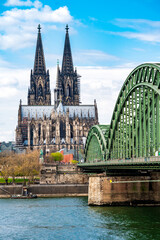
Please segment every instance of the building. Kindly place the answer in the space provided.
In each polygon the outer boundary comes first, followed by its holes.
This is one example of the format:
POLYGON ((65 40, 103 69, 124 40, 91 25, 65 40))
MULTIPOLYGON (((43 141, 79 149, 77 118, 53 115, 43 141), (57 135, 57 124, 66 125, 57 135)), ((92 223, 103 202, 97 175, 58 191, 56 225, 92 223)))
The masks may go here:
POLYGON ((4 142, 0 142, 0 153, 3 152, 10 152, 15 151, 15 142, 11 141, 7 142, 2 141, 4 142))
POLYGON ((35 149, 42 149, 48 152, 53 151, 57 151, 63 148, 70 150, 71 149, 78 151, 79 147, 83 148, 85 139, 91 126, 97 124, 98 124, 98 113, 96 101, 95 99, 93 105, 84 105, 80 104, 80 76, 74 68, 73 63, 70 42, 69 38, 68 25, 66 27, 66 31, 64 49, 63 55, 62 68, 59 67, 59 63, 57 63, 57 73, 56 86, 54 90, 54 105, 51 105, 51 100, 50 79, 49 70, 46 70, 45 60, 41 35, 41 28, 39 24, 38 29, 38 33, 36 51, 35 56, 34 67, 31 71, 30 80, 30 86, 28 90, 28 105, 23 105, 21 99, 20 101, 18 113, 18 125, 16 128, 16 146, 20 148, 35 149))

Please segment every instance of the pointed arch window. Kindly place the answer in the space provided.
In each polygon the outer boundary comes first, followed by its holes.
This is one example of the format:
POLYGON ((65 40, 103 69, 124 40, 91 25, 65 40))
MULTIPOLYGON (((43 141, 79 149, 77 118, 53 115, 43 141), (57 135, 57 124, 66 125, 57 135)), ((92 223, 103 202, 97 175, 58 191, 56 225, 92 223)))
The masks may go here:
POLYGON ((34 125, 31 125, 30 132, 30 145, 33 146, 33 142, 34 132, 34 125))
POLYGON ((70 134, 72 140, 73 138, 73 126, 74 125, 70 124, 70 134))
POLYGON ((67 97, 71 95, 70 92, 70 87, 68 83, 67 90, 67 97))
POLYGON ((60 139, 64 138, 65 140, 66 136, 66 126, 65 121, 61 120, 60 123, 60 139))
POLYGON ((38 127, 38 138, 40 142, 41 132, 41 124, 39 124, 38 127))
POLYGON ((42 85, 40 83, 38 90, 38 96, 43 96, 43 92, 42 85))

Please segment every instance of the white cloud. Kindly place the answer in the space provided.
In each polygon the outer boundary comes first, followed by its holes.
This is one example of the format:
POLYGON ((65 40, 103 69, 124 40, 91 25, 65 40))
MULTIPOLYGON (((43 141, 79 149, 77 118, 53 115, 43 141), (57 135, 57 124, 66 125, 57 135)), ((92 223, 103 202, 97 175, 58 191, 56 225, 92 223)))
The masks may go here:
POLYGON ((116 35, 128 38, 129 39, 136 39, 141 41, 145 41, 153 43, 159 43, 160 41, 160 33, 159 29, 160 25, 160 21, 153 21, 145 19, 115 19, 112 23, 117 26, 122 28, 126 28, 127 31, 116 31, 118 32, 106 31, 106 32, 113 35, 116 35), (132 29, 130 30, 132 31, 128 31, 128 28, 132 29))
POLYGON ((118 60, 118 58, 112 55, 106 53, 102 51, 96 50, 84 50, 86 51, 82 51, 81 54, 82 55, 85 57, 89 57, 98 59, 103 60, 118 60))
POLYGON ((115 61, 119 60, 119 58, 115 56, 109 54, 105 52, 97 50, 82 50, 78 52, 75 52, 74 55, 74 60, 76 63, 77 64, 82 64, 83 61, 83 65, 94 65, 94 64, 96 65, 102 62, 103 61, 108 61, 112 62, 110 61, 115 61))
POLYGON ((160 42, 160 32, 148 33, 141 33, 125 32, 119 32, 115 34, 118 35, 131 39, 137 39, 143 41, 156 42, 160 42))
POLYGON ((1 87, 0 90, 0 98, 11 98, 15 96, 18 92, 16 88, 10 87, 1 87))
POLYGON ((5 6, 32 6, 33 3, 29 0, 24 1, 22 0, 8 0, 5 4, 5 6))
POLYGON ((126 68, 130 69, 133 69, 137 66, 141 64, 141 62, 128 62, 126 63, 122 63, 121 65, 121 63, 117 65, 116 64, 116 68, 120 69, 119 68, 125 69, 123 68, 128 69, 126 68))
MULTIPOLYGON (((110 122, 116 100, 123 83, 133 68, 123 66, 114 68, 100 67, 85 67, 79 66, 77 70, 80 75, 82 76, 81 81, 81 100, 83 104, 93 104, 95 98, 97 100, 99 115, 99 122, 102 124, 109 124, 110 122)), ((18 69, 0 68, 0 94, 1 98, 0 105, 0 111, 4 118, 0 118, 0 126, 5 126, 3 127, 4 135, 0 130, 1 136, 1 140, 12 140, 13 138, 15 128, 17 124, 17 117, 19 100, 22 99, 22 104, 27 104, 27 92, 30 80, 30 69, 18 69), (8 131, 12 131, 9 136, 4 133, 8 131), (6 96, 8 97, 6 102, 6 96)), ((50 77, 52 97, 52 105, 54 100, 53 90, 55 86, 56 72, 56 67, 54 68, 50 68, 50 77)))
POLYGON ((116 19, 112 22, 116 25, 120 27, 126 28, 130 28, 138 30, 145 30, 143 29, 151 27, 154 28, 159 28, 160 26, 160 21, 154 21, 146 19, 116 19))
POLYGON ((90 20, 96 22, 94 21, 98 21, 98 19, 93 17, 89 17, 90 20))
POLYGON ((4 68, 0 68, 0 90, 1 92, 1 88, 6 87, 15 87, 19 90, 23 90, 29 85, 29 81, 30 71, 29 69, 18 69, 4 68))
POLYGON ((11 130, 5 131, 2 129, 0 129, 0 142, 4 142, 3 141, 7 142, 15 140, 14 138, 13 131, 11 130))
POLYGON ((133 48, 135 51, 144 52, 145 50, 141 48, 133 48))
POLYGON ((5 60, 0 56, 0 65, 1 67, 6 66, 4 67, 9 66, 9 62, 8 62, 5 60))
POLYGON ((14 49, 14 50, 27 47, 32 45, 35 41, 34 40, 36 36, 34 34, 24 33, 23 35, 23 39, 22 41, 22 36, 18 34, 1 35, 0 33, 0 41, 1 49, 5 50, 6 49, 11 48, 9 49, 14 49))
POLYGON ((29 0, 24 1, 22 0, 8 0, 5 4, 5 6, 21 6, 19 7, 23 6, 27 6, 25 7, 29 6, 33 6, 37 8, 41 8, 42 7, 42 3, 41 2, 37 0, 33 2, 29 0))
POLYGON ((111 120, 111 118, 116 100, 117 100, 118 95, 123 83, 132 69, 131 68, 123 67, 119 68, 95 67, 78 67, 77 72, 82 76, 81 81, 81 99, 84 104, 92 104, 95 97, 95 99, 97 99, 98 108, 99 112, 99 120, 101 124, 109 124, 111 120))
POLYGON ((64 23, 72 21, 72 17, 67 7, 68 6, 60 7, 56 10, 52 10, 50 6, 46 5, 40 9, 34 8, 22 9, 14 8, 9 11, 9 10, 2 13, 0 18, 2 22, 1 23, 1 28, 3 25, 3 23, 7 25, 12 24, 12 25, 16 23, 17 23, 17 21, 21 23, 21 25, 27 22, 27 25, 29 25, 28 21, 37 21, 55 23, 64 23))
MULTIPOLYGON (((55 10, 52 10, 49 6, 45 5, 44 7, 39 8, 33 7, 25 9, 22 9, 14 8, 10 10, 3 12, 0 16, 0 49, 15 49, 24 48, 30 46, 34 43, 35 37, 35 30, 36 26, 40 23, 43 25, 44 24, 55 24, 59 23, 59 24, 73 21, 73 17, 71 16, 67 6, 61 7, 55 10)), ((38 5, 38 1, 34 1, 34 7, 36 3, 37 7, 38 5)), ((56 30, 56 25, 54 25, 54 30, 56 30)), ((15 3, 17 2, 16 0, 15 3)))
POLYGON ((105 32, 113 35, 116 35, 128 38, 129 39, 137 39, 142 41, 153 42, 151 43, 156 43, 160 42, 160 32, 155 31, 151 33, 152 32, 148 33, 143 33, 127 32, 117 32, 107 31, 105 32))
MULTIPOLYGON (((111 63, 111 62, 115 61, 114 62, 119 60, 119 58, 115 56, 109 54, 105 52, 96 50, 80 50, 82 51, 73 52, 74 60, 74 64, 75 62, 76 66, 82 64, 85 66, 87 65, 91 66, 99 64, 102 62, 104 62, 106 63, 107 61, 111 63)), ((52 63, 54 62, 55 64, 57 61, 57 59, 59 59, 61 63, 62 57, 62 56, 58 54, 50 54, 48 53, 45 55, 46 57, 47 62, 52 63)))

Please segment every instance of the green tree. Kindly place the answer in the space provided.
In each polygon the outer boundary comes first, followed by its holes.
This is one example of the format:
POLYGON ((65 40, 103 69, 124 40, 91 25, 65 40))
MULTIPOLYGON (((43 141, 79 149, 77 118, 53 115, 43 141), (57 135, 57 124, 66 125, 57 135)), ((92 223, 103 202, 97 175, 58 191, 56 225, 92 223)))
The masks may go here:
POLYGON ((55 152, 57 153, 52 153, 50 154, 50 158, 51 162, 54 161, 59 161, 59 162, 63 160, 64 158, 63 154, 59 153, 61 152, 55 152))

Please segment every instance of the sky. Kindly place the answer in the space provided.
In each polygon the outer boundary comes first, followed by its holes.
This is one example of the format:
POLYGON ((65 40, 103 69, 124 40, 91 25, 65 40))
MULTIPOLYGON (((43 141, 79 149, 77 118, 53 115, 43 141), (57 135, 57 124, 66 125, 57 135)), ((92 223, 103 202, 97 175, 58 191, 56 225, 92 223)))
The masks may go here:
POLYGON ((19 101, 22 99, 22 104, 27 104, 27 94, 30 81, 30 71, 33 69, 37 35, 37 25, 41 24, 42 39, 45 57, 46 65, 50 72, 50 77, 52 97, 52 105, 54 100, 53 90, 55 86, 56 76, 56 67, 58 58, 61 66, 63 53, 65 34, 65 25, 69 24, 69 32, 74 66, 77 67, 78 74, 81 75, 81 102, 84 104, 93 104, 95 98, 97 101, 100 124, 110 124, 114 106, 123 83, 131 71, 140 64, 147 62, 160 62, 160 16, 159 12, 160 4, 160 0, 135 0, 130 2, 127 0, 98 0, 83 0, 79 1, 63 0, 1 0, 0 3, 0 141, 11 141, 15 140, 15 130, 17 123, 19 101))

